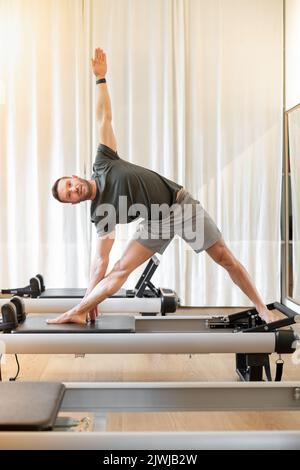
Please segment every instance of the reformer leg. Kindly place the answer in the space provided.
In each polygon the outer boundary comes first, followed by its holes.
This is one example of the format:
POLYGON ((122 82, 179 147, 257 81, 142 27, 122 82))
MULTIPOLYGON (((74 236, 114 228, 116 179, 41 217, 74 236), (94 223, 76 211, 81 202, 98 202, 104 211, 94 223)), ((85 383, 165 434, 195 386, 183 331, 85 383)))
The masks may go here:
POLYGON ((237 353, 236 356, 236 370, 238 375, 242 381, 263 381, 263 372, 265 368, 266 376, 268 381, 272 381, 270 369, 269 354, 247 354, 237 353))

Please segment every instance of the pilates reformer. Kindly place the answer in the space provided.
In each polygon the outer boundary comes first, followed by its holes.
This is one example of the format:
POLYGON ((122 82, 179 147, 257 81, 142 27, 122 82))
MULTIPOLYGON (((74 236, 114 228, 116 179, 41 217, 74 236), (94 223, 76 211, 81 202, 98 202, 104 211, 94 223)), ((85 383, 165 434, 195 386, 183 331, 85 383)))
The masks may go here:
MULTIPOLYGON (((3 349, 7 354, 134 354, 191 354, 232 353, 236 354, 236 370, 240 378, 245 381, 262 381, 265 374, 268 381, 272 380, 269 358, 270 353, 291 354, 296 350, 298 337, 290 326, 300 321, 300 315, 280 303, 268 304, 269 311, 275 309, 283 314, 284 318, 267 324, 261 319, 255 309, 247 310, 227 316, 181 316, 173 315, 162 317, 139 317, 119 315, 104 315, 97 318, 96 322, 84 325, 72 324, 46 324, 49 314, 26 316, 23 300, 14 296, 10 302, 1 307, 3 321, 1 327, 3 333, 0 338, 3 349)), ((275 382, 281 380, 283 364, 279 357, 276 372, 275 382)))
MULTIPOLYGON (((147 264, 134 289, 121 289, 116 293, 101 304, 101 311, 107 313, 119 312, 128 313, 140 313, 143 315, 151 315, 171 313, 175 312, 179 301, 177 294, 171 289, 155 287, 151 280, 152 277, 159 265, 159 259, 154 255, 147 264)), ((86 289, 74 288, 54 288, 46 289, 43 276, 38 273, 35 277, 31 278, 28 285, 22 288, 4 289, 0 291, 1 295, 15 295, 24 298, 27 311, 31 313, 37 312, 54 313, 59 313, 70 309, 76 305, 79 301, 85 295, 86 289)), ((0 305, 5 303, 5 299, 0 299, 0 305)))
MULTIPOLYGON (((88 450, 171 449, 220 450, 224 449, 255 450, 263 449, 300 450, 300 432, 298 431, 181 432, 106 432, 106 421, 109 412, 132 412, 225 411, 300 411, 300 390, 299 383, 201 383, 197 382, 187 383, 69 383, 65 384, 46 382, 2 382, 0 386, 0 450, 88 450), (80 432, 76 431, 79 420, 73 414, 78 411, 89 414, 93 413, 93 427, 81 427, 80 432), (29 406, 24 407, 24 403, 34 403, 34 410, 29 406)), ((89 419, 87 415, 80 420, 82 424, 89 419)))

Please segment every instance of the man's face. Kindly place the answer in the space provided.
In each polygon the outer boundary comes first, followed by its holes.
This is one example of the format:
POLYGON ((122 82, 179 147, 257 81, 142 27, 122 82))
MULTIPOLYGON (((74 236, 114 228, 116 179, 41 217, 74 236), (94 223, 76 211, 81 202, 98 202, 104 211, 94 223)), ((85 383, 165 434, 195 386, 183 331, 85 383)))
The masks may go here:
POLYGON ((72 178, 65 178, 60 180, 57 188, 59 197, 61 202, 68 203, 76 204, 83 201, 90 199, 92 194, 92 185, 86 180, 73 175, 72 178))

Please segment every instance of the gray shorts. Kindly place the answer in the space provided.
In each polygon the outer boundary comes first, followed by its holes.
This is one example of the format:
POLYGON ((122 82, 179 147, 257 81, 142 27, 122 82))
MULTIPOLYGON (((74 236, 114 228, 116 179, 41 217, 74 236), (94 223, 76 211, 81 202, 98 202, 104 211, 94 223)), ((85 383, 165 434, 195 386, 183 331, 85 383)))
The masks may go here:
POLYGON ((183 189, 178 192, 176 203, 170 208, 170 212, 164 216, 163 220, 143 220, 138 226, 133 238, 142 245, 154 252, 163 253, 176 234, 187 242, 190 247, 197 253, 207 250, 215 243, 222 238, 222 234, 212 219, 202 206, 199 201, 195 200, 186 190, 183 189))

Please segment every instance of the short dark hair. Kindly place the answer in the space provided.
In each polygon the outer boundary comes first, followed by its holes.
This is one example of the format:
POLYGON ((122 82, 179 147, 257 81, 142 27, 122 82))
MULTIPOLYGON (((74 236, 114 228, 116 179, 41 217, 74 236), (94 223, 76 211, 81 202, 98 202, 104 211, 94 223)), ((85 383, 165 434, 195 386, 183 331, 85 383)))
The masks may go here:
POLYGON ((59 198, 58 189, 58 185, 61 180, 66 179, 71 177, 67 176, 64 176, 57 179, 52 187, 52 194, 54 198, 60 202, 64 202, 59 198))

